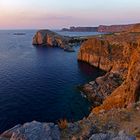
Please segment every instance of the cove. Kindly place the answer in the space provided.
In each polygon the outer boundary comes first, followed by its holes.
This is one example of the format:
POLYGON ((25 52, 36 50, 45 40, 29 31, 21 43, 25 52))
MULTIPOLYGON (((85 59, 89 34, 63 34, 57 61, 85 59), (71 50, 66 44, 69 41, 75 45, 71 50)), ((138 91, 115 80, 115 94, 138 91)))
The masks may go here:
POLYGON ((78 84, 83 84, 95 79, 96 77, 101 76, 103 72, 85 63, 79 62, 77 60, 77 53, 79 46, 75 47, 76 52, 70 53, 66 52, 59 48, 52 48, 48 47, 44 48, 39 47, 37 48, 33 46, 31 41, 35 31, 20 31, 25 33, 25 35, 19 36, 13 35, 16 31, 0 31, 0 132, 8 129, 18 124, 22 124, 29 121, 36 120, 42 122, 57 122, 60 118, 65 118, 70 121, 76 121, 81 119, 89 114, 90 108, 91 106, 87 99, 83 98, 77 88, 78 84))

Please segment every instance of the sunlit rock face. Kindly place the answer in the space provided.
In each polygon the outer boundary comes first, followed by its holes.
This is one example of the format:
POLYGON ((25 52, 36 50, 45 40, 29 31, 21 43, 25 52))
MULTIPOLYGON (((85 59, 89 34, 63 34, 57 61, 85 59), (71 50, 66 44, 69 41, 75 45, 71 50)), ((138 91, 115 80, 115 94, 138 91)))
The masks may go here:
POLYGON ((36 45, 42 45, 43 43, 43 37, 41 33, 39 32, 37 32, 33 39, 33 44, 36 45))
POLYGON ((58 34, 52 31, 48 30, 41 30, 37 32, 33 38, 33 40, 32 44, 35 45, 47 45, 52 47, 56 46, 62 48, 64 48, 68 43, 70 39, 69 37, 65 37, 58 34))
POLYGON ((94 39, 89 39, 89 40, 83 43, 78 54, 78 60, 81 60, 89 63, 94 66, 104 70, 107 71, 117 72, 122 74, 124 75, 126 74, 130 59, 130 55, 128 55, 128 53, 131 54, 131 47, 129 48, 126 46, 131 46, 127 43, 126 45, 126 42, 120 43, 122 42, 117 42, 117 40, 114 40, 113 42, 112 38, 108 39, 96 38, 92 38, 94 39))
MULTIPOLYGON (((121 33, 118 35, 109 35, 98 38, 93 38, 83 43, 78 54, 78 60, 84 61, 90 63, 90 64, 106 71, 119 74, 124 80, 124 82, 118 87, 114 90, 112 92, 109 96, 105 98, 102 105, 93 109, 94 112, 97 113, 101 110, 104 109, 104 110, 108 110, 112 108, 117 108, 128 107, 139 99, 140 93, 140 41, 140 33, 136 33, 132 32, 134 33, 121 33)), ((138 28, 137 31, 139 30, 138 28)))

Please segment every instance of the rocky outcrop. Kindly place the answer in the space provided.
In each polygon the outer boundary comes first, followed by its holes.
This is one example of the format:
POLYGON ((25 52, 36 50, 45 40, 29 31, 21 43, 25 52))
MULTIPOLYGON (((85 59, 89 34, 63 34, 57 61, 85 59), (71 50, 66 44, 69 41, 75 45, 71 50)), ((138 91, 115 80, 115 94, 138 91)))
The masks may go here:
POLYGON ((32 44, 35 45, 42 45, 53 46, 51 47, 56 46, 62 48, 64 48, 67 44, 68 46, 68 43, 71 38, 62 36, 52 31, 48 30, 41 30, 37 32, 33 38, 33 40, 32 44))
POLYGON ((73 46, 75 46, 80 45, 83 41, 87 40, 88 37, 87 36, 83 37, 75 37, 63 36, 59 34, 58 34, 55 32, 48 30, 39 30, 41 31, 37 31, 33 38, 32 44, 36 46, 42 46, 57 47, 63 48, 65 51, 70 52, 74 52, 73 46))
POLYGON ((122 84, 123 80, 120 76, 120 75, 115 73, 109 72, 107 73, 103 76, 96 78, 96 80, 94 81, 88 82, 90 83, 83 85, 85 86, 81 86, 81 89, 84 93, 90 102, 92 102, 92 106, 96 107, 97 106, 101 105, 104 100, 118 87, 122 84))
MULTIPOLYGON (((140 48, 139 50, 140 44, 140 34, 138 33, 123 33, 119 35, 110 35, 104 36, 100 38, 96 38, 90 39, 82 44, 78 56, 78 60, 81 60, 90 63, 90 64, 106 71, 110 71, 110 72, 119 74, 124 80, 124 81, 121 85, 117 85, 116 88, 111 91, 107 86, 108 91, 109 90, 106 94, 110 94, 110 96, 109 96, 104 100, 102 105, 93 109, 94 112, 97 113, 102 109, 107 110, 114 108, 118 108, 127 107, 129 106, 138 100, 139 100, 140 92, 139 93, 140 85, 140 48)), ((100 89, 104 89, 103 94, 105 91, 104 85, 101 85, 100 89)), ((93 91, 95 90, 94 85, 91 87, 93 88, 92 93, 94 93, 93 91)), ((112 84, 114 85, 113 82, 112 80, 112 84)))
POLYGON ((60 132, 58 126, 53 124, 54 123, 42 123, 34 121, 30 123, 26 123, 23 125, 18 125, 9 130, 5 131, 2 135, 1 133, 0 140, 8 139, 11 140, 60 140, 60 132))

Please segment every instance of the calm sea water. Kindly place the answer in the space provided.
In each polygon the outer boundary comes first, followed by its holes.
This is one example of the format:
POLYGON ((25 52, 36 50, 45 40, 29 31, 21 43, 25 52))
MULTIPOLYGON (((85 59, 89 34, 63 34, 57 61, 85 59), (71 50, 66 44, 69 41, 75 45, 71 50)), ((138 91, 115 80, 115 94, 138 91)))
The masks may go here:
MULTIPOLYGON (((76 86, 80 84, 85 83, 99 76, 102 72, 94 68, 87 64, 77 62, 77 52, 71 53, 66 52, 61 49, 57 48, 37 48, 32 45, 32 38, 35 32, 36 31, 16 31, 0 31, 0 132, 1 132, 14 126, 19 123, 23 123, 34 120, 40 121, 51 122, 57 122, 58 119, 65 118, 71 121, 75 121, 83 118, 84 116, 89 114, 90 104, 86 99, 82 97, 76 86), (23 32, 27 35, 14 35, 15 32, 23 32)), ((78 51, 79 47, 74 48, 78 51)))

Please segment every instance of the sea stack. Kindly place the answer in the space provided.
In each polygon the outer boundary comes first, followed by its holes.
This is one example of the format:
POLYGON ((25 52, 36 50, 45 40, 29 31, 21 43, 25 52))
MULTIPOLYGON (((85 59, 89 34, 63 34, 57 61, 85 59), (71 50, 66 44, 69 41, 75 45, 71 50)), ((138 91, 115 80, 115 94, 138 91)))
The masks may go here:
POLYGON ((64 48, 68 43, 70 39, 69 37, 65 37, 58 34, 52 31, 48 30, 41 30, 37 31, 37 32, 33 38, 33 40, 32 44, 34 45, 41 46, 45 46, 45 45, 53 47, 57 47, 64 48))

